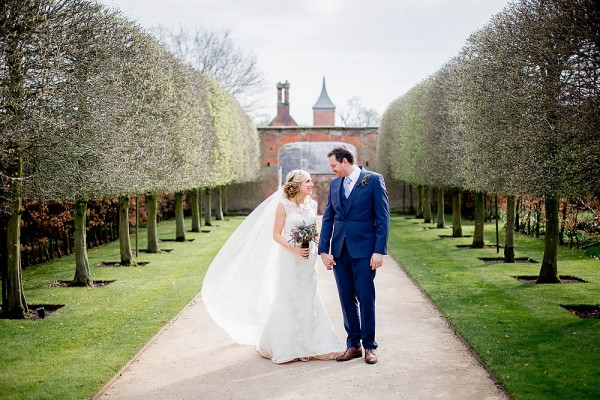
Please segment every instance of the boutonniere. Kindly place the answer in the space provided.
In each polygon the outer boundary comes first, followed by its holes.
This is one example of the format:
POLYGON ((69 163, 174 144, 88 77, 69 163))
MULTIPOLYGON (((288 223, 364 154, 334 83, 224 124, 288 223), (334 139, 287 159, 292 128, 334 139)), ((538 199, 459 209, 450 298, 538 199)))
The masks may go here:
POLYGON ((366 187, 368 184, 372 175, 373 174, 365 174, 363 178, 358 184, 359 187, 366 187))

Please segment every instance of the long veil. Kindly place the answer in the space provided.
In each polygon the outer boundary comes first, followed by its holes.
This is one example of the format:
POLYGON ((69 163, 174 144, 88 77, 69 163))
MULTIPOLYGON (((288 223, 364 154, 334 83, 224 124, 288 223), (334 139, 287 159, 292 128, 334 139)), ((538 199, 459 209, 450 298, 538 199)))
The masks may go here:
POLYGON ((283 249, 273 239, 272 235, 276 209, 283 196, 283 191, 281 188, 262 203, 243 221, 226 242, 212 262, 204 279, 201 292, 202 299, 211 318, 228 333, 233 340, 241 344, 256 345, 263 326, 272 308, 275 292, 278 267, 283 249))

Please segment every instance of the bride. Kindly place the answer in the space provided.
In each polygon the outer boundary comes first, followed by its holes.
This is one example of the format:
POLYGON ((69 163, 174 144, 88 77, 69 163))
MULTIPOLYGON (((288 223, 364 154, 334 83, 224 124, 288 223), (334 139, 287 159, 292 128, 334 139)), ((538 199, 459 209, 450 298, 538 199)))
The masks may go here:
POLYGON ((296 169, 288 174, 284 185, 254 210, 234 232, 211 263, 202 286, 202 299, 211 317, 238 343, 254 345, 260 354, 276 363, 283 363, 296 360, 307 361, 311 358, 320 359, 333 359, 344 350, 335 332, 318 291, 315 266, 317 257, 315 244, 311 243, 308 249, 302 248, 291 240, 291 230, 301 225, 316 224, 317 204, 310 196, 314 185, 308 172, 296 169))

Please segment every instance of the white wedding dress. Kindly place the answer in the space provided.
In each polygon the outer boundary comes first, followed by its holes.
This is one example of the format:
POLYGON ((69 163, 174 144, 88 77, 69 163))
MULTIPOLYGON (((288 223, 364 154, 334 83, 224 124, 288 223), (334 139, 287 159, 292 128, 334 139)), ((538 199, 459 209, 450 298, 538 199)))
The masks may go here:
MULTIPOLYGON (((260 335, 257 351, 263 356, 270 359, 275 363, 283 363, 302 357, 312 357, 322 359, 332 359, 344 349, 336 334, 323 303, 317 286, 316 261, 317 256, 315 243, 311 242, 308 260, 290 251, 284 250, 280 262, 281 271, 278 277, 276 294, 271 312, 260 335)), ((297 208, 296 203, 284 198, 280 201, 285 205, 286 215, 284 234, 285 239, 290 241, 290 231, 298 225, 316 224, 317 204, 313 199, 297 208)))
POLYGON ((306 259, 282 247, 273 240, 272 233, 277 205, 283 203, 286 210, 286 218, 283 235, 289 240, 291 229, 301 224, 312 224, 316 222, 317 203, 312 199, 298 208, 295 203, 285 199, 280 189, 255 209, 234 232, 214 259, 205 277, 202 288, 202 299, 209 314, 237 343, 254 345, 260 354, 276 363, 284 363, 300 358, 332 359, 345 349, 335 332, 318 291, 316 271, 316 246, 311 242, 310 257, 306 259))

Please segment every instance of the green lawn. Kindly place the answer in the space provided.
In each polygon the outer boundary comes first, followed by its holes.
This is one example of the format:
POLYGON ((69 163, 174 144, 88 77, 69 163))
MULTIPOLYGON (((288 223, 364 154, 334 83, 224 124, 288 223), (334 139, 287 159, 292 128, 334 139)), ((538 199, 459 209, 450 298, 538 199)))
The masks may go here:
MULTIPOLYGON (((97 267, 98 262, 119 261, 119 246, 117 242, 89 251, 94 280, 117 280, 108 286, 97 288, 48 287, 55 280, 72 280, 74 273, 74 256, 27 268, 24 272, 25 295, 29 304, 63 304, 67 306, 42 320, 0 320, 0 399, 79 399, 90 398, 116 373, 171 319, 199 292, 205 272, 217 251, 244 217, 235 217, 225 221, 216 221, 208 233, 188 233, 188 238, 195 241, 186 243, 163 242, 160 247, 175 250, 168 254, 140 254, 138 261, 150 261, 148 265, 141 267, 97 267)), ((159 238, 175 238, 174 220, 159 223, 159 238)), ((140 248, 145 248, 145 228, 140 235, 140 248)))
MULTIPOLYGON (((453 326, 489 367, 498 380, 515 399, 585 399, 600 398, 600 321, 596 319, 580 319, 559 305, 600 304, 600 261, 584 255, 583 251, 564 248, 559 249, 559 274, 576 276, 590 283, 549 285, 524 285, 512 277, 518 275, 538 275, 543 252, 543 240, 516 235, 516 256, 533 258, 539 262, 532 264, 485 264, 476 257, 496 257, 496 249, 458 249, 455 244, 471 244, 471 238, 439 238, 440 233, 450 234, 450 230, 433 229, 433 224, 416 224, 417 220, 395 215, 392 219, 389 248, 392 254, 410 275, 424 289, 445 315, 453 326)), ((486 242, 492 245, 495 240, 494 224, 486 224, 486 242)), ((473 225, 464 225, 462 234, 472 234, 473 225)), ((505 233, 501 230, 501 245, 505 233)))

